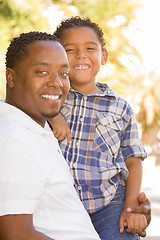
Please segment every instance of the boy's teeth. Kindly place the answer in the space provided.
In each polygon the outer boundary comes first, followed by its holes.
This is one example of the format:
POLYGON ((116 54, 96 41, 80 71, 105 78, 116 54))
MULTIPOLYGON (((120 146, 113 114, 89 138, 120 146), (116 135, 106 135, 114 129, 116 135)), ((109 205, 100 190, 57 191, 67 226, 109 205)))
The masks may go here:
POLYGON ((42 98, 45 98, 51 100, 55 100, 59 99, 59 95, 41 95, 42 98))
POLYGON ((84 69, 88 69, 90 67, 88 66, 82 66, 84 65, 75 67, 75 69, 79 69, 77 70, 84 69))

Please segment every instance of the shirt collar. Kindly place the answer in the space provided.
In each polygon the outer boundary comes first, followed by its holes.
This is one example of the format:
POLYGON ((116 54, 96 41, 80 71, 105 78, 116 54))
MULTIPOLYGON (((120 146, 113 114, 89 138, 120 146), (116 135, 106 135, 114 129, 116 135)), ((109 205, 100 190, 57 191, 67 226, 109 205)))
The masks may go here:
MULTIPOLYGON (((117 94, 110 88, 109 87, 107 84, 98 82, 97 81, 96 85, 101 91, 101 93, 96 93, 87 95, 88 96, 108 96, 112 97, 117 98, 117 94)), ((82 93, 76 90, 71 87, 70 88, 70 92, 79 93, 83 95, 86 95, 82 93)))

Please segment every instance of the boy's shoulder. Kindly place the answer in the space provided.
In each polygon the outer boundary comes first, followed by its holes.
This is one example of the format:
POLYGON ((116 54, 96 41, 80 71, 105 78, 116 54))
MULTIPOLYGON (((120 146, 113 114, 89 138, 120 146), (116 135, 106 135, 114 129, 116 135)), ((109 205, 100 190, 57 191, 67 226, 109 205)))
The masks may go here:
MULTIPOLYGON (((129 103, 128 103, 126 99, 119 95, 112 89, 109 87, 107 83, 96 82, 96 86, 100 89, 100 93, 93 94, 89 95, 94 97, 97 96, 103 100, 109 101, 110 103, 114 105, 114 104, 124 106, 128 108, 131 108, 129 103)), ((82 95, 84 94, 77 91, 72 88, 70 88, 70 90, 65 101, 66 105, 67 104, 71 101, 74 101, 74 96, 78 94, 82 95)))
POLYGON ((100 89, 102 94, 100 95, 103 97, 110 96, 108 97, 113 97, 115 100, 116 103, 117 101, 123 103, 128 106, 130 106, 130 105, 126 99, 119 95, 112 89, 107 85, 109 84, 97 82, 96 84, 99 89, 100 89))

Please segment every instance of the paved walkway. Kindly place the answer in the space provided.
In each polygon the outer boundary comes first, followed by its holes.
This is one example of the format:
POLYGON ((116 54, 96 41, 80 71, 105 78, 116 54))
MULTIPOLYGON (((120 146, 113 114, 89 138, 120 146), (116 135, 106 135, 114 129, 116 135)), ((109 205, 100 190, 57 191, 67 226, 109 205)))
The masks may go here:
POLYGON ((156 166, 155 158, 154 157, 150 157, 144 161, 143 164, 143 175, 142 190, 146 193, 148 198, 150 199, 152 207, 152 219, 150 224, 148 228, 147 229, 147 237, 143 238, 140 239, 143 240, 160 240, 160 165, 158 166, 156 166))

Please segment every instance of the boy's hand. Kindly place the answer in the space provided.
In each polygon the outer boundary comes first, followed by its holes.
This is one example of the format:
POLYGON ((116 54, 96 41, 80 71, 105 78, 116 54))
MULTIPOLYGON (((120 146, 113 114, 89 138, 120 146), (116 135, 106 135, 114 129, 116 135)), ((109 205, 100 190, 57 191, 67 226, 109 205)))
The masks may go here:
POLYGON ((124 227, 128 227, 126 228, 126 232, 129 232, 135 234, 133 233, 138 233, 143 231, 147 226, 147 221, 144 215, 143 214, 139 214, 127 213, 128 212, 124 209, 121 214, 119 224, 120 232, 122 233, 124 231, 124 227))
MULTIPOLYGON (((144 214, 146 218, 147 222, 147 227, 150 223, 151 219, 151 206, 150 202, 146 197, 145 193, 143 192, 141 192, 138 197, 137 199, 139 203, 139 206, 137 207, 131 207, 127 209, 127 212, 136 213, 144 214)), ((144 231, 138 232, 138 233, 141 237, 145 237, 146 235, 146 229, 142 230, 144 231)))
POLYGON ((62 115, 59 113, 58 115, 48 121, 52 127, 54 135, 58 140, 58 141, 62 141, 66 136, 67 138, 67 140, 69 144, 71 144, 72 138, 71 134, 71 130, 69 128, 67 123, 64 119, 62 115))
POLYGON ((147 222, 148 226, 151 220, 151 205, 150 201, 146 198, 146 196, 144 192, 141 192, 138 197, 137 199, 139 203, 139 206, 137 207, 132 207, 127 210, 127 212, 137 213, 144 214, 147 220, 147 222))

